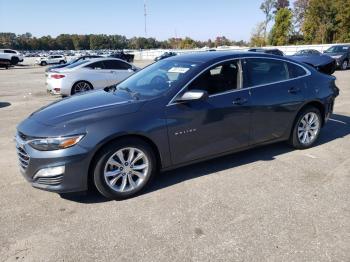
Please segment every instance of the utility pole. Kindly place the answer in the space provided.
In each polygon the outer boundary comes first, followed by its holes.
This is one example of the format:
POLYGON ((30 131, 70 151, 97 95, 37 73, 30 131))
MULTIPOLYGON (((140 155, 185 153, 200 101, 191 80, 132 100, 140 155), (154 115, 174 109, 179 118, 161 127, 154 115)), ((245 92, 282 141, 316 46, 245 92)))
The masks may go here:
POLYGON ((146 0, 144 0, 144 25, 145 37, 147 37, 147 13, 146 4, 146 0))

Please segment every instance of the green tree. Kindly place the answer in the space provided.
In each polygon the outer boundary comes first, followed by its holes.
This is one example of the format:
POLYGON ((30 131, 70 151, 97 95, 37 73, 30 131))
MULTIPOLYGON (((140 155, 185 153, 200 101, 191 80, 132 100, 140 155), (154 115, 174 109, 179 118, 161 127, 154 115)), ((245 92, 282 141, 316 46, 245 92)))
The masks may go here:
POLYGON ((335 0, 334 5, 335 5, 336 13, 336 38, 335 40, 339 42, 350 42, 350 1, 342 0, 335 0))
POLYGON ((288 44, 292 29, 292 15, 291 11, 287 8, 280 8, 276 14, 275 19, 275 23, 271 31, 270 38, 270 43, 273 45, 284 45, 288 44))
POLYGON ((250 41, 250 45, 256 47, 261 47, 266 45, 266 39, 264 34, 265 26, 264 22, 260 22, 262 23, 258 23, 256 27, 253 30, 252 35, 250 41))
MULTIPOLYGON (((332 43, 335 39, 336 34, 338 27, 338 22, 336 18, 338 10, 336 8, 335 2, 332 0, 310 0, 308 7, 302 27, 302 31, 304 35, 305 41, 308 43, 332 43)), ((342 1, 343 4, 346 1, 342 1)))
POLYGON ((264 36, 266 40, 267 34, 267 30, 268 24, 272 21, 273 17, 273 8, 275 7, 276 1, 277 0, 264 0, 260 7, 260 8, 263 12, 265 16, 264 27, 264 36))

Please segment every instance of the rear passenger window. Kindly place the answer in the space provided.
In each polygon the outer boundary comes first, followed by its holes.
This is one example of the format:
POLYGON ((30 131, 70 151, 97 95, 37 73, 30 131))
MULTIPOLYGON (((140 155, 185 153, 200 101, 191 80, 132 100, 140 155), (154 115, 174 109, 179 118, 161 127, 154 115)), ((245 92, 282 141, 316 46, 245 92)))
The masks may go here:
POLYGON ((106 69, 117 70, 126 70, 131 68, 131 65, 128 64, 124 62, 115 60, 106 60, 108 61, 104 61, 104 62, 106 69))
POLYGON ((266 84, 287 80, 289 79, 289 73, 287 63, 283 61, 270 59, 260 59, 252 58, 246 60, 247 69, 248 87, 266 84))
POLYGON ((104 69, 104 66, 102 62, 96 62, 91 64, 90 64, 84 67, 94 69, 97 69, 95 70, 100 69, 104 69))
POLYGON ((291 63, 287 63, 289 72, 289 77, 291 78, 295 78, 300 77, 306 75, 306 71, 301 67, 297 65, 291 63))

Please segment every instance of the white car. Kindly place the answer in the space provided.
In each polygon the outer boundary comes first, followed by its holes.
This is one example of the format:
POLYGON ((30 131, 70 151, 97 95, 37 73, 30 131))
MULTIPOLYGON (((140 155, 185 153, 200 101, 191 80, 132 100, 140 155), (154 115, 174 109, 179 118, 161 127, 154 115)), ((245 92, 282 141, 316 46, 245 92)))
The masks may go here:
POLYGON ((0 60, 4 61, 8 61, 11 63, 9 64, 15 65, 19 63, 19 62, 23 62, 23 55, 17 51, 16 50, 8 49, 0 49, 0 60))
POLYGON ((63 96, 67 96, 94 89, 100 89, 117 84, 140 69, 120 59, 112 58, 95 58, 93 59, 79 61, 62 68, 46 73, 46 79, 47 91, 53 94, 59 94, 63 96))
POLYGON ((67 61, 66 57, 62 55, 50 55, 46 57, 41 57, 36 59, 36 64, 38 64, 42 66, 45 66, 49 64, 65 64, 67 61))

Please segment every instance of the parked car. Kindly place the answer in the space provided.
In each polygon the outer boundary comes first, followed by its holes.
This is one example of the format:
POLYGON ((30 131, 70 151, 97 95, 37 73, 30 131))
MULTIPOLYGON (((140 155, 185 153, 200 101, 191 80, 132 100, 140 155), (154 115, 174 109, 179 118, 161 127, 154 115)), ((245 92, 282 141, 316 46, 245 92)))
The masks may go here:
POLYGON ((133 196, 143 190, 158 170, 167 170, 261 145, 286 140, 296 149, 304 149, 313 146, 320 135, 321 129, 327 122, 333 109, 335 98, 339 92, 335 84, 335 77, 323 74, 311 67, 284 57, 278 57, 260 53, 244 52, 218 52, 188 54, 163 60, 147 67, 128 78, 113 89, 95 91, 61 100, 35 112, 18 125, 16 137, 18 155, 21 172, 34 187, 60 193, 87 190, 89 184, 94 184, 101 194, 109 198, 121 199, 133 196))
POLYGON ((336 60, 337 69, 338 68, 342 69, 340 70, 345 70, 349 67, 350 55, 350 45, 336 45, 327 49, 324 53, 330 56, 336 60))
POLYGON ((51 64, 63 64, 67 63, 66 57, 65 57, 62 55, 50 55, 45 57, 41 57, 37 59, 36 60, 36 64, 38 64, 42 66, 45 66, 51 64))
POLYGON ((121 51, 114 53, 108 56, 111 57, 121 59, 128 62, 133 62, 134 60, 134 56, 133 54, 129 54, 122 51, 121 51))
POLYGON ((290 58, 296 61, 304 63, 314 67, 315 68, 319 71, 323 73, 328 74, 330 75, 334 73, 336 69, 336 60, 331 57, 327 55, 325 55, 321 53, 316 50, 309 49, 307 50, 301 50, 288 58, 290 58))
POLYGON ((272 54, 280 56, 284 56, 284 54, 281 50, 277 49, 269 49, 257 48, 254 48, 247 50, 251 52, 256 52, 263 53, 272 54))
POLYGON ((158 61, 169 57, 175 56, 178 54, 174 52, 166 52, 161 55, 155 58, 154 61, 158 61))
POLYGON ((54 66, 49 67, 44 71, 48 72, 61 68, 63 68, 67 66, 77 62, 79 61, 86 60, 94 58, 100 58, 103 56, 95 55, 87 55, 85 56, 81 56, 77 58, 70 61, 70 62, 63 64, 56 65, 54 66))
POLYGON ((313 49, 302 49, 304 50, 300 50, 295 53, 294 56, 299 56, 314 55, 321 55, 322 53, 317 50, 313 49))
POLYGON ((8 49, 0 49, 0 59, 2 62, 0 63, 4 65, 9 63, 12 65, 16 65, 20 62, 23 62, 23 55, 17 51, 16 50, 8 49))
POLYGON ((48 92, 55 94, 59 94, 63 96, 67 96, 82 92, 88 91, 94 89, 101 89, 116 84, 120 82, 138 70, 138 68, 120 59, 110 58, 95 58, 88 60, 82 60, 62 68, 51 71, 46 73, 46 83, 48 92))

